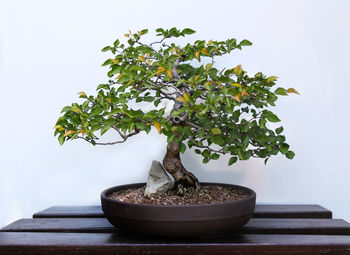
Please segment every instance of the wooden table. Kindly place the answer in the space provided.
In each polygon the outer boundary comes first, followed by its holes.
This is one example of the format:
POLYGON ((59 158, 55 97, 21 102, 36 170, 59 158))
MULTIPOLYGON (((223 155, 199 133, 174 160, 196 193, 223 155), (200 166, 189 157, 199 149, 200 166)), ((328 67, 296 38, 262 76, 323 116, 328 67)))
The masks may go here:
POLYGON ((205 239, 195 238, 191 239, 163 238, 147 238, 127 236, 119 232, 104 218, 100 206, 55 206, 34 214, 32 218, 18 220, 0 230, 0 255, 13 254, 103 254, 191 254, 238 254, 242 255, 255 254, 303 254, 307 255, 320 254, 330 254, 343 255, 350 254, 350 224, 341 219, 332 219, 332 212, 318 205, 257 205, 253 217, 243 229, 241 234, 213 239, 205 239))

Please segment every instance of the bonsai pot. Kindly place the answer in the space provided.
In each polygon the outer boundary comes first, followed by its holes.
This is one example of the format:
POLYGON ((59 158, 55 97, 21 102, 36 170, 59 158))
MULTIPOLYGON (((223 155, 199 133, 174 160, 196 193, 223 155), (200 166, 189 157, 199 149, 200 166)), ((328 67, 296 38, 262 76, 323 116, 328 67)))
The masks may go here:
POLYGON ((108 221, 118 229, 123 232, 139 235, 151 236, 174 237, 211 237, 220 236, 236 232, 249 221, 255 209, 256 195, 254 191, 246 187, 228 184, 212 183, 200 183, 203 185, 218 185, 231 188, 243 190, 248 193, 248 197, 243 199, 214 204, 184 205, 163 205, 141 204, 128 203, 112 199, 107 196, 111 193, 125 189, 143 187, 146 183, 136 183, 138 184, 121 185, 104 190, 101 194, 102 209, 108 221))

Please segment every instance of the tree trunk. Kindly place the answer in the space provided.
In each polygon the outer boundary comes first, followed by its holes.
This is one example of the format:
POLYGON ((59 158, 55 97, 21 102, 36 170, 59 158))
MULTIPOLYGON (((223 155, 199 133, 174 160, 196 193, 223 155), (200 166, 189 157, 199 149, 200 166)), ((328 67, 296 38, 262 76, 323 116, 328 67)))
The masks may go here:
POLYGON ((175 180, 175 187, 177 187, 179 193, 183 193, 184 192, 183 188, 190 187, 192 187, 196 189, 196 190, 200 190, 200 185, 197 178, 190 172, 185 169, 181 162, 180 155, 179 144, 175 141, 167 144, 167 151, 165 156, 163 160, 163 166, 166 171, 172 175, 175 180))

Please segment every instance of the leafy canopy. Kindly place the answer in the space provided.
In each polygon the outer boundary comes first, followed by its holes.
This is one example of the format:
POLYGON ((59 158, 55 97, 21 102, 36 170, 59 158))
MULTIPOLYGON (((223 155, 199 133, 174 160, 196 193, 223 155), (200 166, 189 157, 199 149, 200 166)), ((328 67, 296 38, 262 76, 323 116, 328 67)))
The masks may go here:
POLYGON ((153 126, 161 134, 167 136, 167 142, 177 141, 180 145, 180 152, 184 152, 187 146, 195 148, 195 152, 203 156, 203 163, 217 159, 223 154, 231 155, 228 164, 234 164, 238 159, 246 160, 252 157, 265 158, 265 163, 270 156, 281 153, 291 160, 294 156, 285 140, 282 126, 274 130, 269 128, 269 122, 279 122, 280 120, 269 108, 274 105, 278 97, 298 92, 293 88, 286 89, 281 87, 275 88, 277 76, 267 76, 260 72, 250 77, 241 65, 220 70, 215 67, 215 57, 224 55, 242 47, 252 45, 251 41, 231 39, 225 41, 201 40, 181 46, 169 41, 181 36, 193 34, 194 30, 187 28, 180 30, 176 28, 167 29, 160 28, 156 30, 159 40, 146 44, 140 39, 148 33, 147 29, 134 33, 125 34, 127 42, 123 44, 118 38, 113 44, 102 49, 103 52, 109 52, 113 55, 101 65, 109 67, 107 83, 98 85, 96 97, 82 92, 78 93, 84 102, 64 107, 55 126, 55 132, 61 145, 68 140, 80 138, 94 145, 105 145, 121 143, 141 132, 149 133, 153 126), (99 142, 99 138, 109 130, 113 130, 121 138, 111 142, 99 142), (146 104, 148 110, 144 110, 146 104))

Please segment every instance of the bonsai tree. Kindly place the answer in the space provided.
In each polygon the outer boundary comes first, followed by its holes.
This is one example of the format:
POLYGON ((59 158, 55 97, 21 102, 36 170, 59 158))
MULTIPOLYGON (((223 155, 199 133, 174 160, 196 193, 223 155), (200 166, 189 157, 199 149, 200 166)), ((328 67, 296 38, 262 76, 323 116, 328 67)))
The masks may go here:
POLYGON ((143 36, 148 33, 147 29, 134 33, 125 34, 127 42, 123 44, 118 38, 113 44, 102 49, 103 52, 109 52, 113 55, 101 65, 109 67, 107 83, 98 85, 96 95, 88 95, 82 91, 78 93, 84 101, 64 107, 55 127, 55 132, 61 145, 68 140, 81 139, 94 145, 112 145, 121 143, 142 132, 149 133, 153 127, 161 134, 167 137, 167 150, 163 162, 164 169, 172 175, 178 187, 191 187, 200 188, 198 179, 182 165, 179 153, 185 153, 187 148, 195 148, 195 152, 203 157, 203 163, 219 159, 221 155, 229 154, 228 166, 239 160, 247 160, 252 157, 265 158, 265 164, 271 156, 281 153, 291 160, 295 154, 290 150, 283 134, 283 127, 271 129, 269 123, 281 121, 269 108, 275 105, 278 96, 285 96, 289 93, 298 93, 294 88, 273 88, 276 84, 277 76, 267 76, 260 72, 250 76, 240 64, 221 70, 215 67, 215 58, 253 44, 247 40, 229 39, 225 41, 201 40, 181 46, 171 41, 176 38, 193 34, 194 30, 187 28, 180 30, 176 28, 166 29, 156 29, 159 40, 149 43, 144 42, 143 36), (113 141, 103 142, 99 139, 109 130, 114 131, 119 138, 113 141), (146 105, 148 110, 144 110, 146 105))

